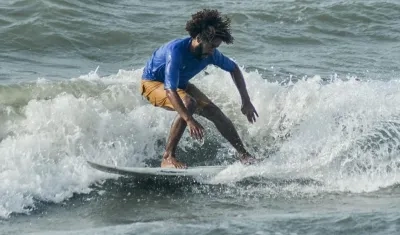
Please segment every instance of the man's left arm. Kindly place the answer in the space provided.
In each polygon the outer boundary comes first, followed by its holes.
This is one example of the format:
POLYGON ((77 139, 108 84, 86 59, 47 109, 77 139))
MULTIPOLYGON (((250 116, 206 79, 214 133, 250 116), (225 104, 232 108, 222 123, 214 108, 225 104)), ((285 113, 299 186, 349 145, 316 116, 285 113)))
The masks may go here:
POLYGON ((230 73, 237 88, 240 94, 242 102, 242 106, 241 111, 247 118, 250 123, 254 123, 258 114, 250 100, 250 98, 247 91, 246 86, 243 75, 240 69, 237 64, 222 54, 219 50, 215 49, 213 56, 213 64, 230 73))
POLYGON ((239 67, 235 64, 235 68, 234 69, 231 73, 232 78, 239 92, 241 97, 242 103, 241 111, 247 118, 250 123, 254 123, 256 121, 256 117, 258 117, 258 114, 256 110, 250 100, 247 90, 243 75, 239 67))

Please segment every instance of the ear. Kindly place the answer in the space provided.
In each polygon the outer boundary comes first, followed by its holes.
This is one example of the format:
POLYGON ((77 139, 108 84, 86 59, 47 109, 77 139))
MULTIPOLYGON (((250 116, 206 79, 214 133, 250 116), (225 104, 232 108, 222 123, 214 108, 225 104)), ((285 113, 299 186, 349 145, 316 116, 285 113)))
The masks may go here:
POLYGON ((196 38, 195 38, 198 43, 201 43, 203 41, 201 40, 199 35, 197 35, 196 38))

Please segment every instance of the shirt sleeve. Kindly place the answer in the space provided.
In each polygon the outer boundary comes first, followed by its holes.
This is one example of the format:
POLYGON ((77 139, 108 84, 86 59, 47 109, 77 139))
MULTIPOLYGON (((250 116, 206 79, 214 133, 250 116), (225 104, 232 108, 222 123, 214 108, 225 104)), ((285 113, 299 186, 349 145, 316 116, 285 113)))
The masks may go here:
POLYGON ((219 50, 215 49, 213 55, 213 64, 228 72, 231 72, 235 69, 236 65, 232 60, 222 54, 219 50))
POLYGON ((174 50, 173 48, 167 51, 166 55, 165 76, 164 86, 166 90, 167 89, 175 90, 178 88, 179 78, 179 69, 181 62, 181 55, 178 50, 174 50))

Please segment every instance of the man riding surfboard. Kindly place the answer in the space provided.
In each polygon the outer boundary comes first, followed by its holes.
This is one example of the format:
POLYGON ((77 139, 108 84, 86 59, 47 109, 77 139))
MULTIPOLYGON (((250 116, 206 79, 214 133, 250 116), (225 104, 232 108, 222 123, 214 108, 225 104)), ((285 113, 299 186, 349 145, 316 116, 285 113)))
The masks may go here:
POLYGON ((258 115, 256 110, 250 100, 242 73, 236 63, 226 57, 217 49, 222 43, 231 44, 234 39, 231 34, 230 19, 222 15, 216 10, 205 9, 192 15, 192 19, 186 22, 186 29, 191 37, 176 39, 167 43, 156 50, 148 61, 144 69, 141 84, 141 94, 154 106, 177 112, 178 114, 172 124, 162 161, 161 167, 187 168, 185 163, 178 161, 175 154, 178 143, 187 126, 192 137, 198 139, 202 139, 204 135, 204 128, 191 116, 195 113, 204 117, 213 122, 218 130, 230 143, 237 150, 241 163, 251 163, 255 160, 246 149, 230 119, 203 93, 188 81, 210 64, 217 66, 230 73, 241 97, 242 105, 241 110, 251 124, 255 122, 258 115))

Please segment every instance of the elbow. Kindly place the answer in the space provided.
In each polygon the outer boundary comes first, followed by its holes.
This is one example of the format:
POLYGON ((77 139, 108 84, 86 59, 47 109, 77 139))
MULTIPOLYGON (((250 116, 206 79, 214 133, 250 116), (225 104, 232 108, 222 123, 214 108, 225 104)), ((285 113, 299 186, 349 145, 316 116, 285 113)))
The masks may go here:
POLYGON ((240 72, 240 70, 239 66, 235 63, 234 64, 234 68, 233 73, 240 72))
POLYGON ((237 66, 236 62, 233 70, 231 73, 232 76, 235 77, 239 75, 241 75, 241 71, 238 65, 237 66))

